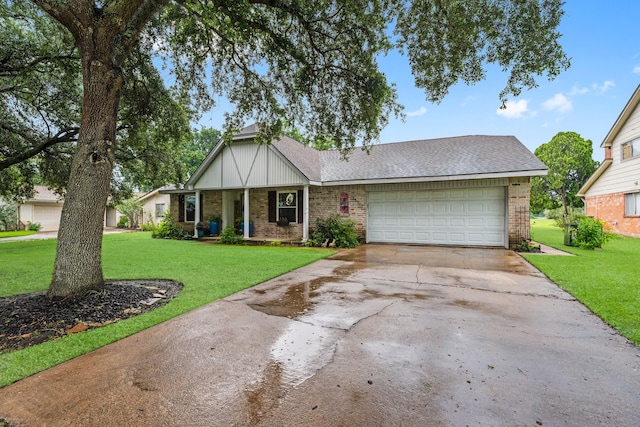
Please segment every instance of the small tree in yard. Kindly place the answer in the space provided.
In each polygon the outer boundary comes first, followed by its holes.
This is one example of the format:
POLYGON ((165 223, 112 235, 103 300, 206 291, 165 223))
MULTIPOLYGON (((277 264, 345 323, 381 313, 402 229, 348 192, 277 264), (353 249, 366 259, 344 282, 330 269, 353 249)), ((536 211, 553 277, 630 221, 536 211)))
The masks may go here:
POLYGON ((550 142, 541 145, 534 152, 537 157, 545 163, 549 170, 546 176, 532 178, 531 185, 531 211, 535 213, 541 212, 546 209, 562 208, 563 224, 567 224, 574 208, 582 206, 582 200, 576 196, 579 189, 593 173, 599 164, 592 159, 593 148, 591 140, 585 140, 578 134, 574 132, 560 132, 554 136, 550 142))
MULTIPOLYGON (((226 115, 224 138, 226 142, 249 120, 259 123, 258 142, 267 143, 282 132, 283 121, 302 128, 312 141, 325 138, 345 154, 361 143, 365 149, 375 142, 391 114, 401 114, 395 87, 378 68, 377 58, 395 49, 408 56, 417 87, 424 88, 428 101, 439 102, 458 81, 472 84, 485 79, 487 64, 496 64, 509 75, 499 99, 503 105, 509 96, 518 96, 522 89, 537 87, 536 76, 545 75, 551 80, 570 65, 558 41, 563 0, 470 0, 466 1, 402 0, 334 0, 322 1, 264 0, 31 0, 45 13, 33 14, 35 21, 49 23, 51 37, 28 39, 42 48, 42 58, 24 58, 20 53, 0 61, 0 78, 15 69, 30 70, 52 56, 63 62, 68 75, 81 74, 82 84, 73 86, 72 108, 41 130, 52 137, 27 149, 21 146, 14 157, 0 159, 0 168, 6 169, 52 150, 59 138, 68 142, 60 156, 71 159, 59 234, 54 272, 48 297, 78 296, 104 286, 101 259, 103 217, 118 154, 136 160, 170 139, 164 138, 181 120, 170 121, 150 133, 144 130, 157 124, 155 118, 119 122, 119 113, 135 119, 137 111, 147 106, 143 96, 164 91, 176 104, 163 103, 176 117, 212 107, 217 96, 225 97, 236 109, 226 115), (165 59, 171 66, 173 90, 168 92, 160 83, 153 59, 165 59), (125 148, 116 137, 118 131, 135 136, 125 148), (126 93, 132 93, 130 108, 122 109, 121 100, 126 93), (65 35, 50 49, 49 42, 57 34, 65 35)), ((23 0, 0 0, 0 17, 9 22, 0 33, 0 51, 24 39, 30 28, 13 18, 30 3, 23 0)), ((15 118, 28 118, 28 123, 16 127, 13 118, 0 131, 11 133, 6 141, 24 140, 24 131, 47 120, 47 113, 24 109, 15 118)), ((178 156, 165 156, 162 162, 137 161, 139 168, 151 173, 178 156)), ((71 100, 61 95, 54 103, 37 105, 60 105, 71 100)), ((22 52, 40 52, 32 47, 22 52)), ((15 87, 0 81, 0 87, 15 87)))
POLYGON ((0 203, 0 230, 8 230, 17 224, 17 208, 15 204, 6 204, 0 203))
POLYGON ((134 198, 130 198, 117 205, 116 206, 116 210, 122 214, 123 216, 127 218, 127 223, 129 228, 137 228, 139 225, 141 215, 142 217, 143 207, 141 202, 134 198))

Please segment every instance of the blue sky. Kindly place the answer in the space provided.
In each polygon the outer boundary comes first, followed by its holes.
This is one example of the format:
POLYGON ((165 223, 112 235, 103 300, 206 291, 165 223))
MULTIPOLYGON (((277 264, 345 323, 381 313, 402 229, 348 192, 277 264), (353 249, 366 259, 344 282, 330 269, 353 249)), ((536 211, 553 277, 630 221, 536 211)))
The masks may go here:
MULTIPOLYGON (((457 84, 439 105, 425 101, 424 92, 414 86, 407 59, 395 54, 381 59, 380 64, 389 81, 396 83, 400 103, 404 105, 407 116, 405 122, 391 118, 389 123, 380 136, 381 143, 477 134, 498 135, 514 135, 532 151, 541 144, 548 142, 559 132, 572 131, 593 142, 595 160, 603 160, 603 153, 600 144, 624 107, 640 81, 640 0, 566 0, 565 14, 559 30, 562 34, 561 44, 571 59, 571 68, 550 82, 543 77, 538 78, 539 87, 522 93, 517 99, 510 100, 505 111, 500 109, 498 96, 508 77, 499 70, 489 71, 486 80, 473 86, 457 84)), ((202 117, 201 125, 220 128, 222 124, 222 106, 202 117)))

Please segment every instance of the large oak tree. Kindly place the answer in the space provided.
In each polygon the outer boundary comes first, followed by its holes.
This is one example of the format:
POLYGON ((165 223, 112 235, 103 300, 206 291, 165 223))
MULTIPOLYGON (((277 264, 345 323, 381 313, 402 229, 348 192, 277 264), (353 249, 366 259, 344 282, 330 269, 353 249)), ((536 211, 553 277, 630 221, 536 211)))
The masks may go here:
MULTIPOLYGON (((348 153, 358 142, 367 147, 376 140, 389 115, 401 112, 394 88, 378 68, 377 58, 394 48, 407 55, 418 87, 424 88, 428 100, 437 102, 460 80, 470 84, 483 80, 487 64, 497 64, 508 76, 500 98, 502 102, 525 88, 536 87, 536 76, 554 77, 569 65, 559 43, 558 27, 562 13, 562 0, 231 0, 31 0, 71 35, 64 47, 77 56, 82 78, 81 110, 62 217, 53 279, 48 293, 50 297, 78 295, 103 286, 101 259, 102 218, 115 163, 117 123, 127 77, 154 72, 130 59, 146 55, 164 59, 173 74, 175 99, 188 111, 212 107, 215 96, 223 95, 236 109, 226 115, 225 135, 227 139, 249 119, 260 123, 260 141, 267 142, 282 131, 283 122, 300 128, 312 139, 329 139, 338 149, 348 153)), ((10 1, 4 7, 10 7, 21 2, 10 1)))

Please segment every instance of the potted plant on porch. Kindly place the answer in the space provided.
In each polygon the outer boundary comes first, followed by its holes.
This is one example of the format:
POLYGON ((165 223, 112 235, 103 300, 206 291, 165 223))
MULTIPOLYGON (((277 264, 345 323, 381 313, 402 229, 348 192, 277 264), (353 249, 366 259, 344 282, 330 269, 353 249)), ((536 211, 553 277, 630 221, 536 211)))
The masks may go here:
MULTIPOLYGON (((243 217, 239 217, 237 218, 236 219, 236 223, 239 228, 241 234, 245 233, 244 232, 244 219, 243 217)), ((249 236, 253 236, 253 221, 249 219, 249 236)))
POLYGON ((219 215, 210 215, 207 219, 208 224, 209 222, 209 227, 210 235, 215 236, 220 234, 221 225, 222 223, 221 216, 219 215))
POLYGON ((204 231, 206 228, 206 227, 205 223, 201 222, 198 222, 196 225, 197 234, 198 238, 202 238, 204 235, 204 231))

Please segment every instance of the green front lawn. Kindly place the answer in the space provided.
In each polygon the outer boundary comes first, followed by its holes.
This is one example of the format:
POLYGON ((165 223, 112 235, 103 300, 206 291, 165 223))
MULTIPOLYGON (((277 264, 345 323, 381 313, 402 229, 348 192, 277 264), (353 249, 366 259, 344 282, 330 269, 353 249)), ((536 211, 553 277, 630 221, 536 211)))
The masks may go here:
MULTIPOLYGON (((0 355, 0 387, 117 340, 208 303, 224 297, 325 257, 334 252, 321 249, 256 246, 233 246, 202 244, 191 241, 152 239, 148 232, 105 235, 103 242, 103 270, 106 279, 171 279, 183 283, 184 287, 180 294, 167 305, 150 312, 103 327, 72 335, 32 347, 0 355)), ((52 277, 55 254, 56 239, 0 243, 0 296, 4 296, 46 290, 52 277)))
POLYGON ((35 231, 27 230, 25 231, 0 231, 0 238, 17 237, 30 235, 36 233, 35 231))
POLYGON ((640 264, 638 260, 640 256, 640 239, 620 237, 608 242, 602 250, 590 250, 564 246, 564 235, 562 230, 553 226, 550 220, 534 218, 531 222, 531 238, 536 241, 577 255, 572 257, 523 254, 526 259, 622 334, 637 345, 640 345, 640 264))

